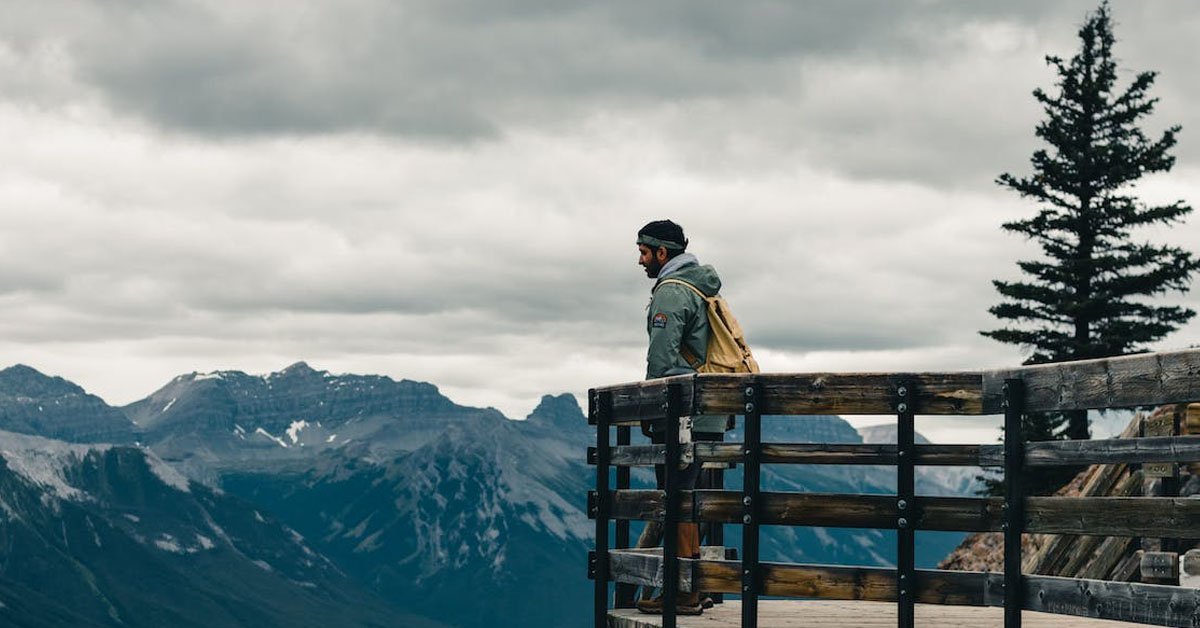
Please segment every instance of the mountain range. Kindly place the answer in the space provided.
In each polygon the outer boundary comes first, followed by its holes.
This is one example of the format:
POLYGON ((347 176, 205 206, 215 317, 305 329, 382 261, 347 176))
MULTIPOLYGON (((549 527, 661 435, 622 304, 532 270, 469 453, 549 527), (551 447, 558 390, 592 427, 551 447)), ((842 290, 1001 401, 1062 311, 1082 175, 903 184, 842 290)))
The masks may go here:
MULTIPOLYGON (((68 382, 20 365, 0 371, 0 618, 13 625, 57 625, 61 617, 79 618, 80 625, 149 626, 192 616, 197 625, 316 625, 335 615, 335 626, 588 626, 592 588, 583 573, 595 526, 584 511, 586 491, 595 484, 593 470, 585 464, 585 450, 595 437, 573 395, 547 395, 525 420, 510 420, 496 410, 456 405, 431 384, 370 375, 335 375, 300 363, 262 377, 231 370, 180 375, 142 400, 117 409, 68 382), (37 580, 25 565, 36 563, 47 569, 37 580), (38 541, 4 542, 24 534, 38 541)), ((823 528, 772 528, 763 538, 764 559, 849 564, 888 564, 894 560, 894 537, 885 531, 823 528)), ((770 465, 764 468, 764 489, 873 493, 894 491, 894 470, 872 467, 770 465)), ((862 442, 863 437, 840 417, 773 417, 764 423, 764 438, 790 442, 862 442)), ((930 567, 958 543, 962 534, 926 538, 918 562, 930 567)), ((944 477, 921 475, 917 490, 931 494, 961 494, 962 487, 944 477)), ((652 472, 636 470, 634 484, 652 486, 652 472)), ((727 544, 737 544, 737 528, 728 527, 727 544)), ((726 486, 738 487, 735 471, 726 486)))

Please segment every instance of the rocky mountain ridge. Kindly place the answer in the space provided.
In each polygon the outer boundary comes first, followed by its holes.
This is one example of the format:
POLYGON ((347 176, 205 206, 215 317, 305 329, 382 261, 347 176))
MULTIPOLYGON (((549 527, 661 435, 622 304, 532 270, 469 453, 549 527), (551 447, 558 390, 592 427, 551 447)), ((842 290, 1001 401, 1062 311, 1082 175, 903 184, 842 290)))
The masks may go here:
POLYGON ((70 442, 105 442, 128 443, 134 440, 134 426, 122 411, 110 406, 97 396, 86 393, 82 388, 60 377, 49 377, 30 367, 19 364, 0 370, 0 430, 24 434, 38 435, 70 442))
POLYGON ((191 482, 143 448, 121 445, 84 445, 0 431, 0 569, 0 624, 18 626, 66 625, 79 626, 388 626, 403 616, 413 625, 434 628, 436 622, 404 615, 349 579, 287 526, 242 500, 191 482))

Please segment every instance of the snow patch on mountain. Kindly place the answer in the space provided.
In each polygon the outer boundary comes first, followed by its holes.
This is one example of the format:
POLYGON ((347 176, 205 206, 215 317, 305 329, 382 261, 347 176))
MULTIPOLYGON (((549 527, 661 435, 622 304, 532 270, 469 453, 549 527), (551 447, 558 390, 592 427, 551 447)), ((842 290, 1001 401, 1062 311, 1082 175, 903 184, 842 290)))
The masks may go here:
POLYGON ((166 485, 186 493, 190 491, 189 482, 187 478, 175 469, 148 450, 143 449, 149 469, 166 485))
POLYGON ((260 427, 255 430, 255 434, 260 434, 266 437, 275 442, 284 448, 288 448, 288 444, 280 438, 275 436, 271 434, 261 427, 260 427))
POLYGON ((290 424, 286 431, 287 436, 290 438, 293 444, 298 443, 300 432, 309 425, 307 421, 301 420, 299 421, 295 421, 290 424))
POLYGON ((154 540, 154 545, 164 551, 179 554, 185 553, 184 549, 176 540, 172 535, 163 533, 159 539, 154 540))
POLYGON ((81 500, 87 498, 84 493, 67 482, 65 472, 68 467, 76 464, 91 452, 103 453, 112 447, 105 444, 76 444, 33 436, 0 431, 0 454, 11 469, 34 484, 49 488, 51 493, 63 499, 81 500))

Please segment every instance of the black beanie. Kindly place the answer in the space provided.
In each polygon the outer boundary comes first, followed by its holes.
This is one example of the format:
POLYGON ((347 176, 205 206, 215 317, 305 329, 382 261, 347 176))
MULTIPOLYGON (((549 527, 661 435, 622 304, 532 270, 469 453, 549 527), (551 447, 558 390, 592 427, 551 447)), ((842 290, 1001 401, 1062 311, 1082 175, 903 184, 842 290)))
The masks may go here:
POLYGON ((670 220, 659 220, 648 223, 638 231, 638 236, 640 240, 644 235, 660 241, 668 248, 675 248, 679 250, 686 250, 688 242, 684 235, 682 227, 670 220), (675 243, 675 247, 668 246, 675 243))

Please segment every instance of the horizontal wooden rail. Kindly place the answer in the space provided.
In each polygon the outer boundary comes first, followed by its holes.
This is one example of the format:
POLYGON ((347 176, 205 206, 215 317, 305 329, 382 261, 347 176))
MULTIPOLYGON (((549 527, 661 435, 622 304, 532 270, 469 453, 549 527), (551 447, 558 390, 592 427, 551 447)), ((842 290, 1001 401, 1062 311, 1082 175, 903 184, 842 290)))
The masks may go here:
POLYGON ((902 381, 916 387, 915 405, 918 413, 932 415, 975 415, 983 413, 983 376, 978 373, 799 374, 779 373, 750 375, 708 374, 681 376, 597 388, 592 392, 609 391, 613 393, 612 420, 614 424, 629 424, 664 417, 663 402, 666 386, 672 383, 683 383, 685 406, 691 414, 743 414, 745 404, 744 389, 752 383, 759 383, 762 393, 762 415, 810 415, 831 414, 888 415, 896 413, 895 389, 902 381))
POLYGON ((1000 411, 1003 383, 1006 378, 1019 378, 1025 383, 1025 411, 1033 412, 1165 405, 1200 401, 1200 349, 1177 351, 1021 367, 984 373, 984 413, 996 413, 1000 411))
POLYGON ((1153 462, 1166 462, 1183 463, 1200 461, 1200 436, 1181 436, 1175 437, 1120 438, 1116 439, 1035 442, 1025 444, 1025 466, 1045 466, 1091 464, 1129 464, 1153 462))
MULTIPOLYGON (((789 464, 895 465, 897 461, 897 446, 889 444, 823 444, 801 443, 763 443, 761 463, 789 464)), ((959 445, 917 445, 915 454, 918 465, 959 466, 1003 466, 1001 446, 959 445)), ((649 466, 663 463, 665 445, 631 445, 612 448, 611 464, 622 466, 649 466)), ((702 442, 694 442, 694 456, 702 462, 739 463, 744 459, 744 445, 740 443, 702 442)))
MULTIPOLYGON (((1193 628, 1200 623, 1200 589, 1172 586, 1027 575, 1023 579, 1025 594, 1024 608, 1033 611, 1182 628, 1193 628)), ((840 600, 896 602, 896 570, 888 568, 857 567, 772 563, 762 563, 764 595, 840 600)), ((1003 574, 931 570, 917 570, 917 603, 981 606, 1003 606, 1003 574)), ((736 560, 681 560, 680 589, 684 591, 699 590, 715 593, 739 593, 741 589, 741 563, 736 560)), ((663 572, 661 550, 613 550, 610 554, 610 573, 616 582, 660 586, 663 572)))
POLYGON ((912 401, 918 413, 932 415, 980 414, 982 410, 982 375, 977 373, 933 374, 929 373, 845 374, 772 374, 740 375, 708 374, 696 376, 696 414, 741 414, 743 404, 743 391, 748 381, 754 381, 761 386, 762 415, 811 415, 830 414, 889 415, 897 413, 895 390, 899 384, 906 383, 916 389, 912 401))
MULTIPOLYGON (((1183 436, 1075 441, 1056 441, 1028 443, 1025 447, 1025 465, 1034 467, 1093 464, 1173 463, 1200 462, 1200 436, 1183 436)), ((763 443, 762 463, 792 464, 896 465, 897 461, 897 446, 889 444, 847 444, 763 443)), ((915 464, 925 466, 964 466, 1003 467, 1003 445, 915 445, 915 464)), ((663 463, 664 445, 630 445, 612 448, 610 464, 621 466, 649 466, 663 463)), ((694 456, 702 462, 737 463, 742 461, 744 444, 738 443, 695 442, 694 456)), ((589 450, 589 463, 594 464, 594 450, 589 450)))
MULTIPOLYGON (((895 569, 883 568, 762 563, 764 595, 838 600, 896 601, 897 575, 895 569)), ((994 606, 1003 604, 1003 575, 972 572, 917 570, 917 601, 923 603, 981 606, 994 606)), ((681 559, 680 590, 690 591, 697 585, 701 591, 714 593, 741 593, 741 562, 725 560, 693 560, 681 559)), ((663 572, 661 550, 613 550, 610 555, 610 572, 616 582, 660 586, 663 572)))
MULTIPOLYGON (((1038 533, 1185 538, 1200 538, 1200 499, 1182 498, 1097 497, 1081 498, 1057 497, 1031 497, 1026 499, 1026 532, 1038 533)), ((900 515, 894 495, 875 494, 761 493, 761 524, 858 528, 896 529, 900 515)), ((915 504, 905 513, 908 524, 920 530, 962 531, 1001 531, 1003 499, 994 498, 918 497, 915 504)), ((683 492, 680 517, 682 521, 740 522, 742 515, 741 493, 734 491, 698 490, 683 492)), ((656 490, 611 491, 611 517, 620 520, 661 520, 665 511, 663 492, 656 490)))
MULTIPOLYGON (((895 495, 874 494, 770 493, 762 492, 760 522, 765 525, 790 525, 857 528, 897 529, 898 513, 895 495)), ((915 510, 924 514, 913 520, 919 529, 953 531, 980 531, 999 530, 1002 522, 1002 500, 997 498, 918 497, 915 510)), ((741 493, 736 491, 698 490, 684 492, 680 516, 683 521, 699 520, 726 523, 739 523, 742 517, 741 493)), ((644 520, 660 520, 665 512, 663 491, 653 490, 611 491, 611 516, 615 519, 644 520)))
POLYGON ((761 386, 762 415, 807 415, 830 414, 888 415, 896 413, 895 389, 900 382, 909 382, 915 389, 914 410, 921 415, 963 415, 1000 414, 1004 379, 1013 378, 1023 380, 1026 392, 1025 410, 1031 412, 1150 406, 1200 401, 1200 349, 1058 363, 984 372, 934 373, 785 373, 688 375, 602 387, 592 392, 607 391, 613 393, 612 424, 627 424, 664 417, 664 390, 669 383, 682 383, 683 403, 689 414, 741 414, 744 410, 744 389, 753 382, 761 386))
POLYGON ((1030 575, 1024 577, 1025 591, 1025 610, 1182 628, 1193 628, 1200 625, 1200 589, 1174 586, 1068 578, 1048 576, 1030 575))

